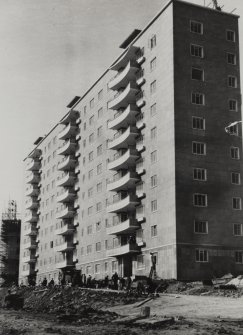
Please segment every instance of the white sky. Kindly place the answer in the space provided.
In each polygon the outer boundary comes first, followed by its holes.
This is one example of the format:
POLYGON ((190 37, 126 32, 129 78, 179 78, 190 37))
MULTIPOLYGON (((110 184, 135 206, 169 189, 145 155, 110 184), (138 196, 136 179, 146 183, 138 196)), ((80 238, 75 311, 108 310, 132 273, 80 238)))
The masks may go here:
MULTIPOLYGON (((19 209, 22 203, 23 175, 23 160, 33 148, 33 143, 38 137, 46 134, 61 118, 67 111, 65 107, 75 95, 82 95, 122 51, 118 46, 135 28, 142 29, 162 7, 164 0, 6 0, 0 0, 0 39, 1 43, 0 62, 0 91, 1 113, 0 130, 0 155, 1 159, 0 176, 0 211, 5 208, 9 199, 17 200, 19 209)), ((239 15, 243 14, 243 0, 218 0, 224 11, 229 12, 236 8, 234 13, 239 15)), ((211 0, 190 0, 200 5, 209 4, 211 0)), ((240 43, 243 47, 243 25, 240 19, 240 43)))

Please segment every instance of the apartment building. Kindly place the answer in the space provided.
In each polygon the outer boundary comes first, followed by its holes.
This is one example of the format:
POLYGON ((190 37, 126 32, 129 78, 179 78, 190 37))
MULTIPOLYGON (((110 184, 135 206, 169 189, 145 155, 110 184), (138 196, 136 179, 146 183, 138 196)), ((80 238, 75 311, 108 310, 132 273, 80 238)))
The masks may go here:
POLYGON ((74 98, 69 104, 67 113, 46 137, 37 139, 33 150, 26 158, 26 210, 21 236, 20 282, 33 277, 39 282, 45 277, 57 281, 61 275, 71 276, 74 270, 99 279, 116 272, 123 276, 148 276, 151 268, 151 255, 155 261, 157 277, 187 280, 208 279, 228 272, 238 274, 243 272, 243 260, 242 185, 241 181, 242 159, 241 127, 237 124, 226 134, 225 129, 230 123, 241 120, 241 104, 239 62, 238 16, 233 14, 177 0, 166 2, 163 8, 142 31, 136 29, 121 45, 123 52, 83 96, 74 98))

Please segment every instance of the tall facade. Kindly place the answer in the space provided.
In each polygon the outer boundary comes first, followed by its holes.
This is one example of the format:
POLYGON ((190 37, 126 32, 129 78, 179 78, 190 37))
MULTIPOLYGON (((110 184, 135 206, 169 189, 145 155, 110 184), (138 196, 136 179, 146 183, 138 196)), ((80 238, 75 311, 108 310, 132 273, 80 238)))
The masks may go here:
POLYGON ((241 127, 237 124, 230 129, 231 135, 225 133, 225 127, 232 122, 241 120, 241 109, 239 63, 238 16, 181 1, 175 0, 168 2, 150 23, 141 31, 136 30, 122 43, 123 53, 82 97, 75 97, 68 106, 69 111, 47 136, 37 139, 34 150, 26 157, 26 215, 21 235, 20 281, 34 277, 39 281, 46 277, 57 281, 61 274, 72 276, 74 269, 100 279, 117 271, 122 276, 148 276, 151 268, 151 254, 156 262, 156 269, 158 277, 188 280, 205 279, 231 272, 235 274, 243 272, 242 185, 241 181, 242 161, 241 127))

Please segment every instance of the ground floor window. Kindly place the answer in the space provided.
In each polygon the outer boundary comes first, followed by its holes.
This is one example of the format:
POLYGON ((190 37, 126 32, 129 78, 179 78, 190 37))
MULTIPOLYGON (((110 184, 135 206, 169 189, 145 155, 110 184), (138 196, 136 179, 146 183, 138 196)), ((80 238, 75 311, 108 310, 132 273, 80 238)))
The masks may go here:
POLYGON ((196 249, 196 262, 208 262, 208 251, 204 249, 196 249))

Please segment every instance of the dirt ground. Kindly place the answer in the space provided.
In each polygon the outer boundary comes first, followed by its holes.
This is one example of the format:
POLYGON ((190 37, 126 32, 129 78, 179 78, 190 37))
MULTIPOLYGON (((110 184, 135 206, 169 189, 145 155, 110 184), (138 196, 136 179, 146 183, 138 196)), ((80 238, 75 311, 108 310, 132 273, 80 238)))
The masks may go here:
MULTIPOLYGON (((140 334, 147 335, 157 335, 161 334, 170 335, 178 334, 183 335, 209 335, 218 334, 243 335, 243 297, 239 298, 220 297, 210 296, 198 296, 167 294, 161 294, 159 297, 148 302, 142 306, 150 306, 151 315, 150 320, 160 320, 165 316, 174 318, 175 321, 156 326, 146 325, 139 326, 134 324, 119 324, 111 322, 107 323, 103 321, 91 322, 83 321, 72 323, 67 323, 59 322, 54 314, 43 314, 24 311, 19 311, 0 309, 0 335, 15 335, 19 334, 34 335, 54 334, 73 335, 81 334, 86 335, 96 335, 100 334, 109 335, 136 335, 140 334)), ((141 306, 137 307, 141 302, 129 305, 120 305, 109 308, 109 310, 123 316, 135 316, 140 314, 141 306)))

